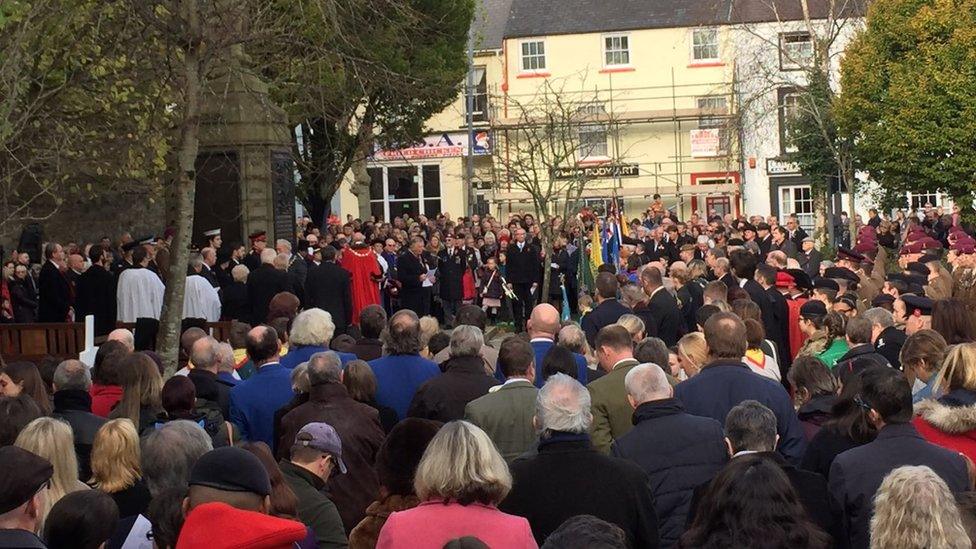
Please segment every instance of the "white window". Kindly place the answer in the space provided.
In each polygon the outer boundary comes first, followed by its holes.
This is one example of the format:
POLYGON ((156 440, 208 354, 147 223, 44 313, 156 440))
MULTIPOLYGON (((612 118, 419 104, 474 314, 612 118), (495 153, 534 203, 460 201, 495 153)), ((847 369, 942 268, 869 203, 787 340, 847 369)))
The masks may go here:
POLYGON ((781 219, 792 214, 796 215, 801 227, 808 232, 814 230, 814 207, 813 203, 812 190, 809 185, 797 185, 780 187, 779 192, 779 213, 781 219))
POLYGON ((488 122, 488 91, 486 75, 486 71, 484 66, 475 66, 473 69, 473 78, 474 86, 471 91, 473 98, 473 103, 472 116, 473 122, 488 122))
POLYGON ((809 33, 805 32, 797 32, 793 33, 785 33, 780 35, 780 65, 782 70, 796 70, 801 69, 807 66, 812 62, 814 55, 814 51, 813 42, 809 33))
MULTIPOLYGON (((607 125, 597 120, 581 123, 578 133, 579 134, 578 155, 581 159, 592 158, 608 157, 607 125)), ((606 110, 602 103, 594 102, 579 107, 578 112, 581 118, 598 117, 606 115, 606 110)))
POLYGON ((368 168, 371 181, 370 190, 371 213, 379 219, 387 220, 407 214, 415 217, 420 214, 435 216, 441 213, 440 166, 435 165, 411 166, 388 166, 368 168))
POLYGON ((525 41, 521 43, 521 49, 522 71, 536 71, 546 69, 545 44, 541 39, 534 41, 525 41))
POLYGON ((705 28, 703 29, 694 29, 692 32, 692 58, 694 62, 712 61, 719 61, 718 33, 717 29, 711 28, 705 28))
POLYGON ((701 110, 706 110, 715 111, 714 113, 704 114, 699 117, 699 128, 720 128, 725 126, 725 121, 722 115, 727 112, 727 98, 723 96, 705 96, 697 98, 697 107, 701 110))
POLYGON ((937 207, 942 205, 940 194, 937 192, 928 192, 924 193, 907 193, 907 197, 910 210, 923 211, 928 208, 937 207))
POLYGON ((800 103, 800 96, 798 92, 795 88, 782 88, 777 90, 778 98, 780 149, 784 153, 796 152, 797 148, 789 142, 792 137, 790 131, 790 126, 793 120, 799 115, 800 103))
POLYGON ((612 66, 626 66, 630 64, 629 35, 608 35, 604 37, 604 65, 609 67, 612 66))

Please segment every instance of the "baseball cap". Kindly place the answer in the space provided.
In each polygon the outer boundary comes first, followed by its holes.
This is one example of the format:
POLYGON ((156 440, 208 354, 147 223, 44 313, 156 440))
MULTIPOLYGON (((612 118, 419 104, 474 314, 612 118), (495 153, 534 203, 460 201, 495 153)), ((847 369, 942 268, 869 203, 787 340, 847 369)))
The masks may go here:
POLYGON ((342 457, 342 446, 340 437, 332 426, 323 422, 314 422, 305 425, 296 436, 294 444, 303 446, 333 455, 338 465, 339 471, 344 474, 348 471, 342 457))

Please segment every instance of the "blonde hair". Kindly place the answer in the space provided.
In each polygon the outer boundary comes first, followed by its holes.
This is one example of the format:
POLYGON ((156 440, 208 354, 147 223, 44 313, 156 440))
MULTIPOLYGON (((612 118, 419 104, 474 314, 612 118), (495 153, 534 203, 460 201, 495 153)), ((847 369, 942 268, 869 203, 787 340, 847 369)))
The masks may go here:
POLYGON ((89 484, 107 493, 114 493, 130 487, 141 478, 139 436, 132 421, 126 418, 121 418, 108 421, 97 432, 92 445, 91 460, 92 478, 89 484))
POLYGON ((927 466, 904 466, 895 469, 886 476, 875 496, 874 503, 874 514, 871 520, 870 531, 871 549, 894 547, 901 549, 920 549, 932 547, 951 549, 971 548, 970 540, 963 526, 955 499, 945 482, 927 466))
POLYGON ((682 337, 677 344, 677 348, 679 355, 683 355, 696 363, 700 369, 708 362, 708 348, 704 335, 700 332, 691 332, 682 337))
POLYGON ((947 354, 935 385, 935 392, 945 386, 948 390, 962 389, 976 390, 976 343, 962 343, 950 347, 947 354))
POLYGON ((464 505, 476 502, 488 505, 494 505, 502 501, 511 489, 512 479, 506 463, 486 433, 478 427, 466 421, 452 421, 443 426, 427 447, 418 466, 413 486, 421 501, 440 499, 457 502, 464 505))
POLYGON ((419 319, 420 342, 420 346, 422 350, 427 348, 429 341, 432 336, 440 331, 440 325, 436 318, 432 316, 424 316, 419 319))
POLYGON ((289 334, 289 342, 294 346, 328 346, 334 335, 335 327, 331 314, 319 308, 312 308, 299 313, 294 319, 289 334))
POLYGON ((39 531, 43 531, 43 524, 51 508, 65 495, 87 488, 80 481, 78 475, 78 464, 75 451, 72 428, 64 421, 47 417, 41 417, 30 422, 17 436, 14 445, 37 455, 49 461, 53 467, 53 475, 39 514, 39 531))
POLYGON ((632 314, 624 314, 617 319, 617 324, 625 328, 631 336, 633 338, 645 333, 646 328, 642 319, 632 314))

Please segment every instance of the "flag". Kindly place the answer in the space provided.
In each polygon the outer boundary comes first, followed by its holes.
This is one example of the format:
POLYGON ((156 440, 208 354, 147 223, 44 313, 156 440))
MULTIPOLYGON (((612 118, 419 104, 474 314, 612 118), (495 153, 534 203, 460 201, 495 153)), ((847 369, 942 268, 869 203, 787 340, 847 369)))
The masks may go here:
POLYGON ((592 278, 595 281, 598 271, 599 266, 604 263, 600 231, 596 220, 594 220, 594 224, 592 229, 591 242, 589 254, 590 261, 589 268, 592 278))
POLYGON ((604 262, 614 268, 614 272, 617 272, 620 254, 621 235, 621 231, 616 201, 616 196, 612 201, 605 220, 604 229, 604 262))
POLYGON ((570 319, 571 313, 568 300, 568 295, 565 283, 564 277, 562 275, 560 278, 561 283, 562 299, 562 303, 561 320, 566 321, 570 319))

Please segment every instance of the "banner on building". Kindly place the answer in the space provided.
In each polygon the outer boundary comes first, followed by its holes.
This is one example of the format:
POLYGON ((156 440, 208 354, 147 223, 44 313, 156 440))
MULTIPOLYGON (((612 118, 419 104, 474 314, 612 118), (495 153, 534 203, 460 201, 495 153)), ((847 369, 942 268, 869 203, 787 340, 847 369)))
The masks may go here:
POLYGON ((721 137, 719 128, 709 128, 705 129, 696 129, 690 131, 691 152, 691 157, 695 158, 702 157, 713 157, 718 156, 721 149, 721 137))
POLYGON ((594 179, 598 179, 622 177, 639 177, 639 164, 605 164, 592 166, 565 168, 557 168, 553 170, 554 179, 572 179, 577 178, 594 179))
MULTIPOLYGON (((374 151, 372 159, 378 161, 407 160, 459 157, 466 156, 468 143, 466 133, 458 132, 427 135, 419 142, 411 146, 398 149, 382 149, 374 151)), ((487 155, 491 153, 490 133, 485 130, 476 130, 473 134, 473 155, 478 156, 487 155)))
POLYGON ((768 175, 776 175, 799 174, 801 171, 798 163, 781 158, 768 158, 766 161, 766 171, 768 175))

